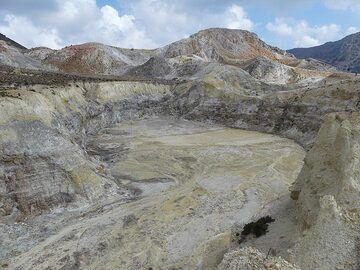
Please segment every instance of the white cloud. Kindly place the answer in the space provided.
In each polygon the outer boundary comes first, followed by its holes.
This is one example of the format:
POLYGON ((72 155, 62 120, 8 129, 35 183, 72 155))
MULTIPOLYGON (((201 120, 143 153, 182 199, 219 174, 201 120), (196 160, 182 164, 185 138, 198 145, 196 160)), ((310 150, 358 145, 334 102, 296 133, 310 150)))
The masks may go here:
POLYGON ((151 36, 155 43, 159 46, 165 45, 171 41, 175 41, 188 35, 192 28, 198 24, 198 20, 194 20, 193 16, 188 15, 185 9, 181 2, 161 0, 140 0, 132 2, 130 7, 134 16, 144 28, 147 33, 151 36))
POLYGON ((352 26, 348 27, 346 31, 346 35, 348 35, 356 33, 360 31, 360 28, 354 27, 355 26, 352 26))
POLYGON ((318 40, 310 36, 306 35, 301 38, 301 39, 296 41, 295 44, 296 47, 309 47, 316 46, 321 44, 318 40))
POLYGON ((6 15, 4 20, 0 24, 0 31, 11 38, 28 47, 41 46, 47 46, 53 48, 59 48, 69 44, 74 44, 95 41, 121 47, 133 47, 140 48, 155 47, 155 44, 146 35, 144 31, 137 26, 135 16, 126 14, 121 16, 116 9, 108 5, 102 7, 98 7, 95 0, 51 0, 56 3, 56 9, 43 12, 44 15, 39 18, 34 17, 18 16, 11 14, 6 15))
POLYGON ((31 21, 24 17, 17 16, 10 14, 6 15, 4 20, 5 24, 0 26, 0 32, 8 36, 11 36, 16 41, 29 47, 40 46, 45 46, 53 48, 57 48, 61 47, 62 43, 61 39, 57 33, 56 29, 50 28, 37 27, 33 25, 31 21))
POLYGON ((339 10, 343 10, 358 11, 356 12, 360 11, 360 1, 358 0, 325 0, 325 5, 331 9, 339 10))
POLYGON ((224 0, 220 6, 218 0, 186 0, 182 1, 162 0, 142 0, 124 1, 122 12, 109 5, 99 6, 95 0, 47 0, 43 5, 41 0, 34 0, 35 7, 26 0, 7 1, 0 12, 0 31, 27 47, 46 46, 53 48, 63 47, 67 45, 89 42, 99 42, 119 47, 152 48, 162 46, 188 36, 200 30, 213 27, 223 27, 248 30, 252 30, 256 27, 241 5, 233 4, 235 0, 224 0))
POLYGON ((186 0, 182 1, 162 0, 137 0, 130 3, 130 7, 136 19, 143 25, 146 32, 150 34, 154 42, 160 46, 165 45, 169 43, 188 36, 200 30, 213 27, 223 27, 250 30, 254 30, 254 24, 240 5, 230 4, 234 1, 223 1, 224 5, 219 5, 217 0, 197 1, 192 1, 186 0))
POLYGON ((133 7, 136 17, 141 17, 137 15, 142 15, 141 19, 144 21, 151 22, 151 25, 161 26, 159 27, 163 28, 167 28, 170 24, 170 26, 177 25, 183 26, 188 23, 188 17, 184 10, 182 10, 182 6, 178 4, 171 2, 160 0, 141 0, 134 4, 133 7))
POLYGON ((228 10, 227 23, 226 27, 232 29, 236 29, 251 30, 254 28, 254 24, 248 17, 246 13, 242 7, 234 4, 228 10))
POLYGON ((135 23, 135 17, 132 15, 127 15, 119 16, 118 11, 110 6, 107 5, 101 8, 101 17, 95 22, 88 25, 85 29, 90 33, 90 36, 93 40, 110 44, 117 44, 118 46, 130 48, 144 48, 155 47, 155 45, 146 35, 144 31, 138 29, 135 23))
POLYGON ((336 24, 332 24, 317 26, 312 26, 308 24, 305 20, 297 21, 292 19, 276 18, 274 22, 267 23, 266 28, 270 31, 282 37, 286 37, 292 40, 293 45, 296 47, 307 47, 319 45, 323 43, 331 40, 338 39, 341 35, 341 27, 336 24))

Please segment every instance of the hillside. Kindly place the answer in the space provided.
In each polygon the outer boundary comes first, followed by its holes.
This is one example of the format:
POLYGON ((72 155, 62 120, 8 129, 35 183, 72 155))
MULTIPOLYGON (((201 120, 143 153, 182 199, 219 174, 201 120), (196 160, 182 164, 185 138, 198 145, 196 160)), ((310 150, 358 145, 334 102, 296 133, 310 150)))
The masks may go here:
POLYGON ((141 64, 148 60, 153 51, 149 50, 142 50, 124 49, 97 43, 86 43, 84 44, 68 46, 59 50, 52 50, 44 47, 34 48, 26 52, 25 55, 36 59, 45 64, 53 66, 66 73, 90 74, 91 75, 99 74, 108 75, 121 75, 129 67, 141 64))
POLYGON ((257 35, 248 31, 242 30, 235 30, 219 28, 211 28, 199 32, 187 38, 168 45, 158 50, 158 53, 168 58, 172 58, 181 55, 196 55, 206 60, 216 60, 216 61, 228 64, 236 64, 259 56, 263 56, 273 60, 283 61, 285 62, 293 59, 293 56, 278 48, 270 46, 257 37, 257 35))
POLYGON ((79 74, 94 76, 102 75, 129 76, 141 78, 154 77, 164 79, 191 78, 212 63, 215 69, 223 70, 229 70, 233 67, 247 71, 256 79, 266 83, 283 85, 289 83, 308 83, 308 80, 318 81, 328 76, 334 71, 333 67, 315 60, 299 60, 292 55, 278 48, 269 45, 262 41, 256 34, 242 30, 234 30, 219 28, 211 28, 196 33, 185 39, 177 41, 159 49, 151 50, 131 49, 119 48, 98 43, 88 43, 68 46, 59 50, 54 50, 44 47, 38 47, 27 50, 23 50, 5 43, 0 53, 0 63, 16 67, 23 67, 31 69, 41 69, 45 71, 53 71, 57 70, 64 73, 79 74), (254 67, 249 68, 249 63, 255 62, 257 72, 253 72, 254 67), (257 61, 260 56, 263 60, 257 61))
POLYGON ((332 42, 328 42, 322 45, 308 48, 297 48, 289 50, 288 52, 294 54, 298 58, 312 58, 320 60, 325 62, 336 67, 340 70, 345 71, 356 72, 360 72, 360 32, 348 36, 338 41, 332 42))
POLYGON ((20 49, 24 50, 27 49, 27 48, 20 44, 16 42, 11 39, 0 33, 0 40, 4 41, 9 45, 17 48, 20 49))

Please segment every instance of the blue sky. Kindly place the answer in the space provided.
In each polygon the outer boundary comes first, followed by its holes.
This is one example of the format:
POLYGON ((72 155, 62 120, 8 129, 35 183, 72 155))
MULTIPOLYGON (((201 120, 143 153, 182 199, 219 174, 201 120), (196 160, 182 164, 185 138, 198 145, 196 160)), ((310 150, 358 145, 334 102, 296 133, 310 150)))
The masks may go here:
POLYGON ((0 32, 21 43, 28 47, 45 46, 53 48, 60 48, 67 45, 88 42, 99 42, 120 47, 149 48, 160 47, 194 33, 202 29, 213 27, 221 27, 250 30, 254 32, 269 44, 285 49, 296 47, 308 47, 339 39, 349 34, 360 31, 360 0, 245 0, 106 0, 0 0, 0 32))

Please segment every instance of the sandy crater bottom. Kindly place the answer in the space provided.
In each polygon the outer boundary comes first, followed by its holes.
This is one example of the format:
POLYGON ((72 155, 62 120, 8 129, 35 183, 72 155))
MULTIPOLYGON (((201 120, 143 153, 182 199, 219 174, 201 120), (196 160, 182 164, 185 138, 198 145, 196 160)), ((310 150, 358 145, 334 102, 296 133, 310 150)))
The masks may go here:
POLYGON ((226 251, 235 245, 231 232, 234 227, 247 223, 254 217, 269 214, 278 220, 270 226, 270 232, 261 239, 250 240, 249 243, 265 251, 272 245, 283 250, 291 246, 291 220, 278 214, 291 211, 288 188, 297 176, 303 163, 304 151, 299 145, 290 140, 272 135, 234 129, 183 120, 164 118, 128 121, 104 130, 89 139, 87 146, 89 153, 103 160, 107 173, 111 173, 117 183, 126 186, 137 194, 137 200, 125 204, 113 202, 95 206, 91 205, 82 209, 40 216, 27 225, 18 224, 19 229, 29 228, 22 238, 13 239, 17 245, 28 245, 13 260, 12 266, 19 266, 23 269, 78 269, 179 269, 216 269, 226 251), (34 242, 34 238, 45 235, 39 233, 42 227, 46 227, 51 233, 39 242, 34 242))

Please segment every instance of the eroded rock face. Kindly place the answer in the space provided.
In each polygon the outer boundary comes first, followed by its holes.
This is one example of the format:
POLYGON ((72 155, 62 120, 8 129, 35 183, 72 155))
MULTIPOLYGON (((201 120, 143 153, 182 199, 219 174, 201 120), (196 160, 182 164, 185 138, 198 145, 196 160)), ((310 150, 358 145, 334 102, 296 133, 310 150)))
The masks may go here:
POLYGON ((333 196, 329 195, 325 195, 319 199, 319 212, 314 224, 303 233, 304 236, 300 238, 294 248, 294 253, 293 260, 303 269, 359 269, 358 246, 359 248, 359 227, 358 208, 348 208, 338 205, 333 196))
POLYGON ((129 198, 130 194, 116 184, 103 170, 100 162, 90 158, 83 147, 87 134, 96 132, 101 128, 117 122, 133 113, 135 117, 142 107, 141 114, 156 112, 156 104, 160 99, 168 93, 170 86, 159 86, 148 84, 122 82, 106 84, 98 83, 71 84, 65 87, 54 88, 43 86, 37 86, 5 92, 5 97, 0 98, 1 107, 0 154, 0 202, 1 216, 6 217, 22 218, 29 215, 34 215, 57 206, 76 202, 89 201, 111 195, 129 198))
POLYGON ((339 83, 324 82, 316 86, 307 87, 284 91, 251 81, 244 80, 243 84, 235 82, 230 87, 227 78, 228 73, 215 73, 201 81, 180 85, 175 88, 173 96, 169 102, 169 110, 173 113, 178 114, 189 119, 208 120, 234 127, 278 134, 295 140, 307 148, 311 146, 322 123, 323 116, 328 113, 341 110, 346 111, 357 110, 359 99, 359 93, 356 89, 359 85, 359 81, 343 81, 339 83))
POLYGON ((354 109, 359 99, 357 93, 350 89, 357 86, 357 81, 343 82, 341 90, 337 84, 329 85, 325 84, 311 90, 303 89, 296 91, 278 91, 233 68, 226 67, 222 70, 212 68, 211 65, 195 80, 174 85, 138 82, 75 82, 66 86, 56 87, 35 85, 3 91, 0 123, 2 127, 1 135, 3 174, 2 172, 4 206, 3 215, 10 215, 14 209, 21 208, 24 213, 34 212, 32 205, 39 205, 34 208, 47 208, 72 201, 80 194, 81 198, 93 199, 103 195, 107 189, 112 195, 119 188, 97 170, 101 164, 90 159, 84 148, 88 134, 93 134, 103 128, 129 118, 140 118, 147 115, 171 115, 199 121, 211 121, 227 126, 279 134, 292 138, 306 146, 311 145, 325 113, 339 109, 350 110, 354 109), (46 179, 57 179, 51 174, 60 176, 62 185, 57 185, 56 191, 46 190, 46 179), (82 186, 81 178, 90 176, 92 180, 90 186, 82 186), (32 184, 23 182, 31 175, 40 181, 32 184), (38 186, 34 192, 26 188, 34 185, 38 186), (23 190, 17 199, 16 189, 23 190), (40 170, 44 171, 41 177, 37 178, 40 170), (33 201, 35 195, 41 202, 33 201), (41 167, 57 168, 45 170, 41 167), (233 73, 239 76, 232 77, 233 73))
MULTIPOLYGON (((3 189, 1 193, 2 209, 2 215, 7 216, 15 211, 19 210, 22 216, 35 215, 43 210, 47 210, 59 205, 65 205, 75 200, 76 195, 90 200, 95 198, 99 198, 104 192, 106 180, 96 173, 96 165, 88 161, 83 150, 73 143, 39 121, 35 121, 29 122, 21 121, 7 126, 7 130, 12 132, 16 137, 6 143, 2 143, 1 159, 0 164, 2 171, 0 178, 0 184, 3 189)), ((108 186, 112 185, 108 182, 108 186)))
POLYGON ((320 130, 314 146, 306 156, 304 166, 292 189, 293 196, 297 201, 300 225, 305 231, 305 236, 301 238, 295 248, 294 260, 305 269, 358 269, 358 251, 360 231, 359 222, 359 197, 360 193, 358 176, 359 164, 358 154, 360 137, 359 129, 360 117, 358 113, 335 113, 326 116, 324 124, 320 130))
POLYGON ((358 164, 357 151, 359 147, 360 131, 360 116, 356 113, 351 114, 341 113, 335 113, 326 116, 325 121, 319 132, 318 136, 313 147, 309 152, 305 159, 305 164, 299 176, 292 189, 294 193, 298 193, 298 197, 297 201, 302 214, 301 217, 308 227, 313 225, 318 215, 319 209, 319 199, 326 195, 330 195, 334 197, 339 206, 354 208, 359 208, 359 202, 358 198, 360 191, 357 177, 359 168, 358 164))
POLYGON ((258 57, 251 60, 242 65, 244 70, 245 70, 254 77, 260 80, 270 83, 285 84, 296 81, 296 74, 293 69, 289 66, 283 65, 275 61, 271 61, 271 60, 264 57, 258 57))

